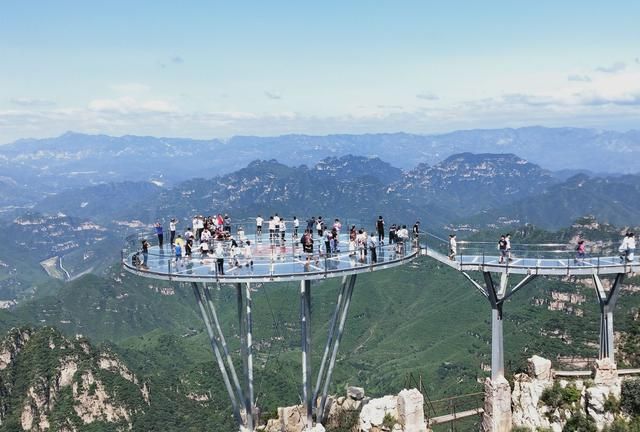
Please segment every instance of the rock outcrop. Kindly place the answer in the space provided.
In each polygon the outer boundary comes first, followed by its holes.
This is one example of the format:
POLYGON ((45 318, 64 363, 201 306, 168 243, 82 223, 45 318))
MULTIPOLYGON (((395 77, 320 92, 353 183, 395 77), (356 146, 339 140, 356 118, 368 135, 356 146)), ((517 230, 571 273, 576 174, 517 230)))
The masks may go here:
POLYGON ((535 356, 528 360, 528 372, 524 374, 517 374, 514 378, 514 388, 512 396, 513 412, 513 425, 527 427, 533 430, 547 428, 555 432, 560 432, 571 417, 577 414, 590 417, 599 431, 610 425, 614 419, 614 415, 606 410, 607 401, 614 399, 619 400, 621 392, 621 380, 618 376, 615 363, 607 359, 596 362, 592 383, 586 382, 580 379, 571 380, 554 378, 554 372, 551 368, 551 361, 535 356), (543 401, 543 394, 546 390, 563 391, 565 395, 572 392, 576 398, 572 401, 562 401, 556 406, 547 406, 543 401))
POLYGON ((541 397, 545 389, 552 387, 553 383, 553 373, 551 367, 551 361, 538 356, 534 356, 528 360, 528 373, 515 374, 514 379, 514 386, 512 394, 513 414, 512 412, 514 426, 527 426, 535 430, 536 429, 550 428, 551 426, 547 416, 549 409, 541 404, 541 397))
MULTIPOLYGON (((428 432, 424 415, 424 398, 417 389, 403 390, 397 396, 391 395, 373 399, 365 397, 364 389, 356 387, 348 387, 346 396, 330 396, 327 401, 328 413, 325 424, 332 427, 340 426, 345 427, 351 425, 354 432, 428 432)), ((309 431, 318 432, 324 431, 323 425, 315 424, 312 429, 305 429, 305 415, 303 406, 278 408, 278 418, 269 420, 267 424, 259 429, 265 432, 305 432, 309 431)))
POLYGON ((148 404, 148 390, 116 356, 108 352, 99 352, 82 339, 68 340, 51 328, 38 329, 12 329, 0 345, 0 423, 12 422, 19 424, 23 431, 63 430, 70 431, 80 430, 87 425, 100 422, 115 424, 120 431, 133 428, 132 414, 148 404), (138 403, 134 408, 132 397, 137 394, 138 403), (128 391, 126 400, 118 393, 128 391))
POLYGON ((484 389, 485 396, 484 411, 482 422, 482 427, 485 432, 507 432, 511 430, 512 424, 511 397, 511 388, 508 381, 503 376, 495 380, 488 378, 485 380, 484 389))

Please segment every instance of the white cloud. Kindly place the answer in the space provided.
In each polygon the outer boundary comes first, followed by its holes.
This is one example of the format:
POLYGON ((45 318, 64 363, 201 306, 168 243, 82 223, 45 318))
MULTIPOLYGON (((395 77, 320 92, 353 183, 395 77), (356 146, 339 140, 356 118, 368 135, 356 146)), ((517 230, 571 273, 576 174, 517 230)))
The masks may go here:
POLYGON ((151 100, 141 101, 129 96, 113 99, 97 99, 90 102, 88 108, 93 111, 106 112, 115 112, 124 114, 138 112, 155 112, 166 113, 178 111, 170 102, 162 100, 151 100))

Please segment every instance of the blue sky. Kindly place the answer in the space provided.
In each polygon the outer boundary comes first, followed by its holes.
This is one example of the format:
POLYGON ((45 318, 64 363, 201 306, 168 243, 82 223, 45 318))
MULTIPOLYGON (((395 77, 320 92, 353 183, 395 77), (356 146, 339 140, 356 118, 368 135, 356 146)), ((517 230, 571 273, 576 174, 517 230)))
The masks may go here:
POLYGON ((640 109, 640 2, 621 1, 598 2, 586 1, 482 1, 276 2, 226 2, 115 1, 103 2, 72 1, 38 2, 0 2, 0 144, 20 138, 54 136, 69 130, 92 133, 198 137, 203 138, 254 135, 396 132, 434 133, 457 129, 511 127, 528 125, 577 126, 624 130, 639 127, 640 109))

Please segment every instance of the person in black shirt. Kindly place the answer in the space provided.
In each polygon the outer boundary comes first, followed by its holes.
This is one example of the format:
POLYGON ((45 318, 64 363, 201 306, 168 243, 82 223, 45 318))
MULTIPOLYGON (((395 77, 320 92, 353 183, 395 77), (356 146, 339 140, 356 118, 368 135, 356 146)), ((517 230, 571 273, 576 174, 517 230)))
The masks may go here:
POLYGON ((381 243, 384 241, 384 235, 385 237, 384 230, 384 220, 382 216, 380 215, 376 223, 376 225, 378 236, 378 242, 381 243))

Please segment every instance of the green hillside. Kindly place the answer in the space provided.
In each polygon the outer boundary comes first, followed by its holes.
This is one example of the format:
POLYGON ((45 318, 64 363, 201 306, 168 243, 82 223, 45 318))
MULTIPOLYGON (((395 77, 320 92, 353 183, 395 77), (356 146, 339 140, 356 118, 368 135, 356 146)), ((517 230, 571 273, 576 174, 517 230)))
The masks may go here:
MULTIPOLYGON (((475 291, 462 275, 427 258, 420 258, 414 263, 399 269, 359 276, 331 391, 342 394, 346 384, 363 386, 369 395, 376 396, 400 391, 408 373, 423 376, 429 397, 433 399, 477 391, 486 372, 481 366, 490 364, 490 309, 486 300, 475 291)), ((199 405, 188 399, 176 409, 177 416, 172 424, 198 424, 210 415, 226 417, 230 409, 188 286, 174 285, 141 279, 114 271, 112 276, 120 281, 89 275, 62 286, 58 292, 21 304, 12 312, 3 314, 5 327, 21 322, 54 325, 70 336, 80 332, 92 340, 107 341, 110 348, 120 354, 132 370, 154 382, 163 394, 179 390, 181 394, 208 394, 212 401, 199 405)), ((530 355, 537 354, 554 359, 559 355, 595 358, 597 354, 599 317, 592 289, 555 279, 538 279, 505 305, 505 340, 507 369, 511 372, 519 370, 530 355), (585 302, 558 310, 548 310, 551 293, 583 293, 585 302), (583 316, 577 316, 574 309, 580 309, 583 316)), ((271 412, 278 406, 298 403, 300 377, 298 284, 259 285, 253 295, 256 356, 256 395, 263 412, 271 412)), ((337 280, 312 284, 313 361, 316 366, 319 362, 339 284, 337 280)), ((224 285, 211 291, 237 360, 238 344, 234 288, 224 285)), ((619 302, 615 329, 628 331, 635 328, 633 317, 640 304, 640 297, 626 290, 619 302)), ((632 350, 638 338, 634 333, 625 346, 632 350)), ((625 355, 634 364, 638 356, 625 355)))

